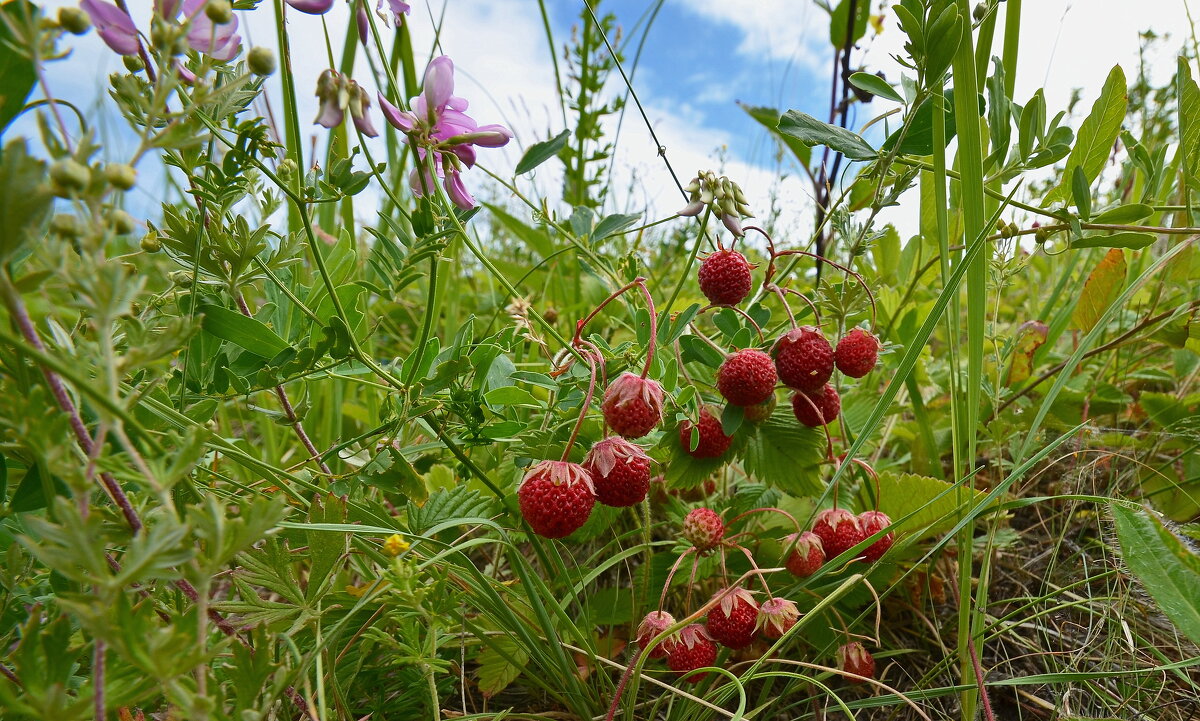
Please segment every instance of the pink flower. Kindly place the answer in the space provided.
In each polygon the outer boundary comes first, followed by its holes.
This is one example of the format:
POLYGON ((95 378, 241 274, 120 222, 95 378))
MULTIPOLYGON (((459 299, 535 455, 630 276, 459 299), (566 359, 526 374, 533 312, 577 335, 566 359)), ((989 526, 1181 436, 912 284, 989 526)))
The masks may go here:
POLYGON ((398 25, 400 15, 405 15, 410 13, 411 9, 409 4, 400 0, 378 0, 377 7, 377 15, 386 23, 389 19, 383 9, 385 2, 387 3, 392 14, 391 21, 394 25, 398 25))
POLYGON ((432 60, 426 70, 422 92, 412 102, 412 111, 404 111, 391 104, 380 93, 379 100, 382 111, 389 123, 409 136, 420 148, 420 156, 432 168, 421 171, 415 168, 409 181, 415 195, 423 195, 430 191, 434 182, 433 173, 443 180, 443 184, 452 201, 461 208, 473 208, 475 201, 461 180, 460 163, 470 169, 476 162, 476 147, 502 147, 514 136, 507 128, 496 124, 480 126, 465 112, 469 102, 454 95, 454 64, 447 55, 432 60))
POLYGON ((80 6, 88 15, 101 38, 114 52, 123 55, 136 55, 138 51, 138 37, 136 27, 129 15, 116 6, 101 0, 82 0, 80 6))
POLYGON ((370 101, 368 94, 357 82, 331 69, 326 69, 318 78, 316 95, 321 101, 319 113, 314 123, 330 129, 337 127, 344 121, 345 110, 349 110, 353 121, 359 132, 369 137, 376 137, 379 133, 374 127, 368 112, 370 101))
POLYGON ((301 12, 313 15, 322 15, 331 9, 333 5, 333 0, 284 0, 289 5, 301 12))
POLYGON ((240 52, 241 40, 237 33, 238 21, 236 14, 229 23, 217 25, 210 20, 205 12, 206 0, 184 0, 182 8, 189 24, 186 39, 189 47, 198 52, 208 55, 216 60, 227 61, 233 59, 240 52))

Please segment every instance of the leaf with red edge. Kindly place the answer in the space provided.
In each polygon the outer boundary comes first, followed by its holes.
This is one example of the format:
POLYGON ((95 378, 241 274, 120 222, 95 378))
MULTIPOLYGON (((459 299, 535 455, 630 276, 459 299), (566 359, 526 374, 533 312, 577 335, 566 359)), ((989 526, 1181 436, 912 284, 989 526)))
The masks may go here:
POLYGON ((1104 257, 1091 272, 1085 282, 1083 290, 1072 316, 1072 325, 1084 333, 1091 331, 1109 306, 1120 293, 1125 283, 1127 268, 1124 250, 1113 248, 1108 251, 1104 257))
POLYGON ((1013 344, 1014 350, 1006 382, 1008 386, 1018 385, 1030 377, 1032 370, 1032 361, 1034 353, 1047 340, 1048 326, 1040 321, 1035 321, 1024 322, 1018 329, 1013 344))

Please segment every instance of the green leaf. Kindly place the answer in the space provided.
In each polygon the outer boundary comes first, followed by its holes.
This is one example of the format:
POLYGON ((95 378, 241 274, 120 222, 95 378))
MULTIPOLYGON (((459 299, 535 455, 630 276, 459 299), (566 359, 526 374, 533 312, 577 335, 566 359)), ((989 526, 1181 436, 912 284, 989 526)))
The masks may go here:
POLYGON ((1185 176, 1194 181, 1200 171, 1200 88, 1192 77, 1189 62, 1186 57, 1180 56, 1178 60, 1178 68, 1176 78, 1176 87, 1178 99, 1179 145, 1178 153, 1185 176))
POLYGON ((1032 370, 1033 355, 1039 347, 1045 343, 1048 333, 1048 326, 1040 321, 1027 321, 1019 327, 1013 341, 1013 354, 1005 384, 1009 386, 1015 386, 1022 383, 1030 377, 1032 370))
POLYGON ((6 145, 0 155, 0 226, 6 230, 0 234, 0 261, 5 261, 20 248, 27 239, 41 233, 43 225, 52 207, 53 199, 46 182, 46 167, 44 162, 29 155, 24 138, 17 138, 6 145))
POLYGON ((479 655, 477 659, 479 666, 477 670, 478 688, 485 698, 490 698, 505 689, 521 674, 529 658, 528 653, 516 638, 508 636, 489 637, 488 644, 479 655))
MULTIPOLYGON (((349 534, 310 530, 306 534, 309 550, 309 576, 306 596, 309 601, 324 593, 324 584, 348 551, 349 534)), ((308 522, 313 524, 330 523, 345 523, 347 516, 346 498, 330 494, 314 494, 309 510, 308 522)))
POLYGON ((591 233, 591 237, 593 241, 598 241, 623 232, 640 220, 642 214, 613 214, 605 217, 596 224, 591 233))
POLYGON ((1070 194, 1075 175, 1075 168, 1082 168, 1084 178, 1089 185, 1099 176, 1118 136, 1126 112, 1128 101, 1125 76, 1120 66, 1114 66, 1089 114, 1080 127, 1075 145, 1067 159, 1062 182, 1045 197, 1043 206, 1066 199, 1070 194))
POLYGON ((481 496, 479 492, 464 484, 448 490, 443 489, 432 493, 424 504, 418 504, 411 501, 407 505, 408 528, 415 534, 421 534, 428 529, 447 521, 463 518, 474 518, 491 516, 495 509, 492 499, 481 496))
MULTIPOLYGON (((906 541, 917 541, 938 535, 951 529, 958 519, 957 493, 953 491, 946 493, 953 485, 942 480, 925 476, 905 473, 884 472, 879 474, 879 508, 897 523, 896 527, 897 537, 903 536, 906 541), (914 512, 913 516, 905 522, 899 520, 914 512)), ((963 488, 962 492, 969 508, 987 495, 983 492, 976 490, 974 503, 970 499, 970 489, 963 488)))
POLYGON ((1085 221, 1091 216, 1091 193, 1090 188, 1082 167, 1076 166, 1073 171, 1071 188, 1074 201, 1079 213, 1080 218, 1085 221))
POLYGON ((1151 216, 1154 211, 1152 206, 1139 203, 1134 203, 1112 207, 1095 216, 1090 222, 1104 224, 1128 224, 1135 223, 1151 216))
POLYGON ((1124 506, 1113 504, 1112 509, 1117 535, 1125 562, 1129 569, 1141 582, 1145 589, 1180 632, 1194 643, 1200 643, 1200 558, 1180 539, 1173 534, 1157 516, 1145 510, 1132 510, 1124 506))
MULTIPOLYGON (((927 98, 917 108, 908 123, 907 128, 901 128, 892 133, 885 141, 882 148, 889 151, 899 142, 899 152, 914 155, 929 155, 934 151, 933 136, 934 104, 932 98, 927 98), (899 140, 903 133, 903 142, 899 140)), ((947 144, 954 138, 957 132, 954 107, 954 90, 950 89, 945 92, 943 101, 944 139, 947 144)), ((982 96, 979 96, 980 112, 985 110, 982 96)))
POLYGON ((752 478, 793 495, 804 496, 819 494, 823 489, 819 468, 824 457, 825 439, 822 431, 798 424, 787 402, 777 407, 769 419, 760 424, 750 426, 743 455, 743 468, 752 478))
POLYGON ((14 35, 11 28, 24 26, 24 18, 33 18, 37 9, 32 3, 22 0, 15 2, 5 2, 0 8, 0 12, 7 16, 0 19, 0 78, 4 78, 0 85, 0 135, 7 128, 23 107, 36 81, 35 69, 31 60, 16 49, 23 45, 14 35))
POLYGON ((527 390, 518 386, 501 386, 490 391, 484 395, 484 401, 490 406, 496 407, 507 406, 521 406, 542 407, 541 403, 527 390))
POLYGON ((514 173, 519 175, 530 171, 558 154, 566 144, 570 134, 570 130, 564 130, 553 138, 533 144, 526 151, 517 165, 514 173))
POLYGON ((285 349, 290 348, 288 344, 266 325, 255 319, 216 305, 206 304, 197 308, 202 315, 201 325, 204 330, 219 338, 230 342, 248 351, 265 359, 270 359, 285 349))
POLYGON ((831 44, 836 48, 841 48, 851 45, 865 35, 868 21, 871 3, 867 0, 842 0, 831 12, 830 33, 831 44), (848 22, 850 6, 853 1, 855 9, 853 28, 848 27, 848 22), (848 38, 848 32, 852 33, 848 38))
POLYGON ((1078 249, 1099 247, 1137 249, 1145 248, 1155 241, 1156 237, 1153 233, 1137 232, 1119 232, 1106 235, 1102 234, 1090 235, 1072 240, 1070 244, 1071 248, 1078 249))
POLYGON ((811 160, 811 147, 792 137, 782 134, 779 130, 780 111, 774 107, 756 106, 751 106, 739 103, 740 107, 765 128, 781 143, 790 150, 801 166, 807 167, 811 160))
POLYGON ((797 139, 808 146, 825 145, 835 151, 840 152, 852 160, 869 160, 876 157, 876 153, 862 137, 846 129, 823 122, 810 115, 794 110, 789 110, 779 120, 779 129, 781 133, 797 139))
POLYGON ((904 99, 882 78, 876 75, 864 72, 855 72, 850 76, 849 81, 852 85, 873 95, 902 104, 904 99))
POLYGON ((742 425, 744 420, 744 408, 731 404, 727 404, 722 412, 721 418, 722 432, 727 436, 733 436, 742 425))
POLYGON ((1127 266, 1123 251, 1115 248, 1108 251, 1105 256, 1089 274, 1080 297, 1072 315, 1072 325, 1085 333, 1092 329, 1116 297, 1120 294, 1125 282, 1127 266))

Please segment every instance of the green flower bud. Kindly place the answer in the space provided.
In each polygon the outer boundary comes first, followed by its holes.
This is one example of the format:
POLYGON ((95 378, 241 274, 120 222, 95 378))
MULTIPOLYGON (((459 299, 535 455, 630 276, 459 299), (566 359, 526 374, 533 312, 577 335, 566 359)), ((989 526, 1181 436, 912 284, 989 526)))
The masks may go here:
POLYGON ((124 64, 128 71, 132 73, 136 73, 141 71, 145 68, 145 64, 139 56, 135 55, 126 55, 121 57, 124 64))
POLYGON ((976 5, 973 10, 973 17, 975 21, 981 21, 986 17, 988 10, 987 3, 981 2, 976 5))
POLYGON ((274 73, 277 66, 275 53, 269 48, 264 46, 255 46, 249 52, 247 56, 247 64, 251 72, 257 75, 264 76, 268 76, 274 73))
POLYGON ((121 190, 129 190, 136 184, 137 174, 136 170, 130 165, 123 163, 110 163, 105 166, 105 176, 108 182, 113 186, 121 190))
POLYGON ((51 219, 50 226, 50 230, 56 234, 66 238, 77 238, 83 233, 78 218, 72 214, 63 213, 57 214, 51 219))
POLYGON ((175 285, 186 288, 191 286, 191 272, 180 270, 169 272, 168 279, 175 285))
POLYGON ((65 190, 84 190, 90 182, 90 171, 86 166, 70 158, 65 158, 54 162, 50 168, 50 178, 56 185, 65 190))
POLYGON ((108 221, 110 226, 117 234, 122 235, 132 233, 136 227, 136 222, 130 214, 120 209, 112 209, 108 215, 108 221))
POLYGON ((277 173, 281 180, 286 181, 290 180, 293 177, 297 170, 296 164, 292 159, 288 158, 280 162, 277 167, 277 173))
POLYGON ((233 12, 231 4, 228 0, 209 0, 205 8, 205 13, 212 22, 219 25, 231 22, 233 18, 233 12))
POLYGON ((156 232, 150 231, 142 237, 140 244, 142 250, 147 253, 156 253, 160 251, 162 247, 161 243, 156 232))
POLYGON ((1046 229, 1038 227, 1035 231, 1034 238, 1036 243, 1041 244, 1045 242, 1049 239, 1050 233, 1046 229))
POLYGON ((58 15, 58 22, 62 28, 75 35, 82 35, 86 33, 91 26, 90 18, 83 10, 77 7, 67 6, 59 8, 58 15))

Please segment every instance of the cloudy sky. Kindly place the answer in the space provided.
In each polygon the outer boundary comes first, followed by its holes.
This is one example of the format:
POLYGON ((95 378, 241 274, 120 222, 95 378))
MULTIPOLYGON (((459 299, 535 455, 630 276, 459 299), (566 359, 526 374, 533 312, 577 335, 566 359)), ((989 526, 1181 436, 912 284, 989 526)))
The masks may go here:
MULTIPOLYGON (((779 182, 773 144, 736 103, 801 109, 822 118, 827 112, 831 59, 827 14, 811 0, 666 0, 649 24, 653 4, 645 0, 604 0, 599 9, 616 14, 620 24, 633 85, 671 161, 684 182, 700 168, 721 168, 747 189, 755 209, 765 213, 774 190, 781 219, 801 232, 811 213, 811 189, 794 167, 782 166, 785 179, 779 182), (649 22, 639 63, 631 62, 649 22)), ((516 142, 501 150, 481 152, 481 162, 501 173, 512 168, 526 146, 563 129, 545 30, 535 0, 413 0, 410 20, 419 56, 450 54, 458 69, 457 93, 471 101, 472 113, 480 122, 503 122, 516 132, 516 142)), ((1075 88, 1083 94, 1073 123, 1077 125, 1113 64, 1122 64, 1130 78, 1138 72, 1140 33, 1146 29, 1168 37, 1144 60, 1160 82, 1172 73, 1175 53, 1191 38, 1184 0, 1025 0, 1016 99, 1023 103, 1038 87, 1045 87, 1050 114, 1065 108, 1075 88)), ((645 124, 630 105, 620 127, 611 210, 666 215, 680 205, 678 192, 656 153, 645 124)), ((49 81, 58 95, 88 105, 105 89, 107 73, 120 70, 120 62, 92 35, 65 41, 74 47, 74 58, 49 67, 49 81)), ((288 16, 304 119, 317 113, 312 91, 318 73, 327 66, 321 19, 292 12, 288 16)), ((864 42, 855 60, 896 80, 900 69, 890 55, 901 51, 903 39, 889 11, 883 33, 864 42)), ((558 57, 579 21, 582 0, 547 0, 558 57)), ((258 10, 241 14, 243 39, 273 46, 273 4, 265 1, 258 10)), ((557 177, 550 162, 534 177, 521 180, 531 190, 556 199, 557 177)), ((350 12, 341 1, 324 19, 333 38, 342 38, 350 12)), ((857 109, 851 124, 859 127, 887 108, 878 102, 857 109)), ((149 0, 130 0, 132 11, 140 26, 148 24, 149 0)), ((355 73, 368 88, 373 84, 364 64, 355 73)), ((485 179, 473 176, 470 183, 486 197, 485 179)), ((115 136, 110 152, 120 160, 121 140, 115 136)), ((620 93, 625 85, 614 75, 609 88, 620 93)), ((304 126, 318 140, 324 131, 316 126, 304 126)), ((149 201, 156 187, 142 188, 149 201)), ((14 132, 32 129, 26 122, 14 132)), ((617 131, 615 117, 608 130, 617 131)))

